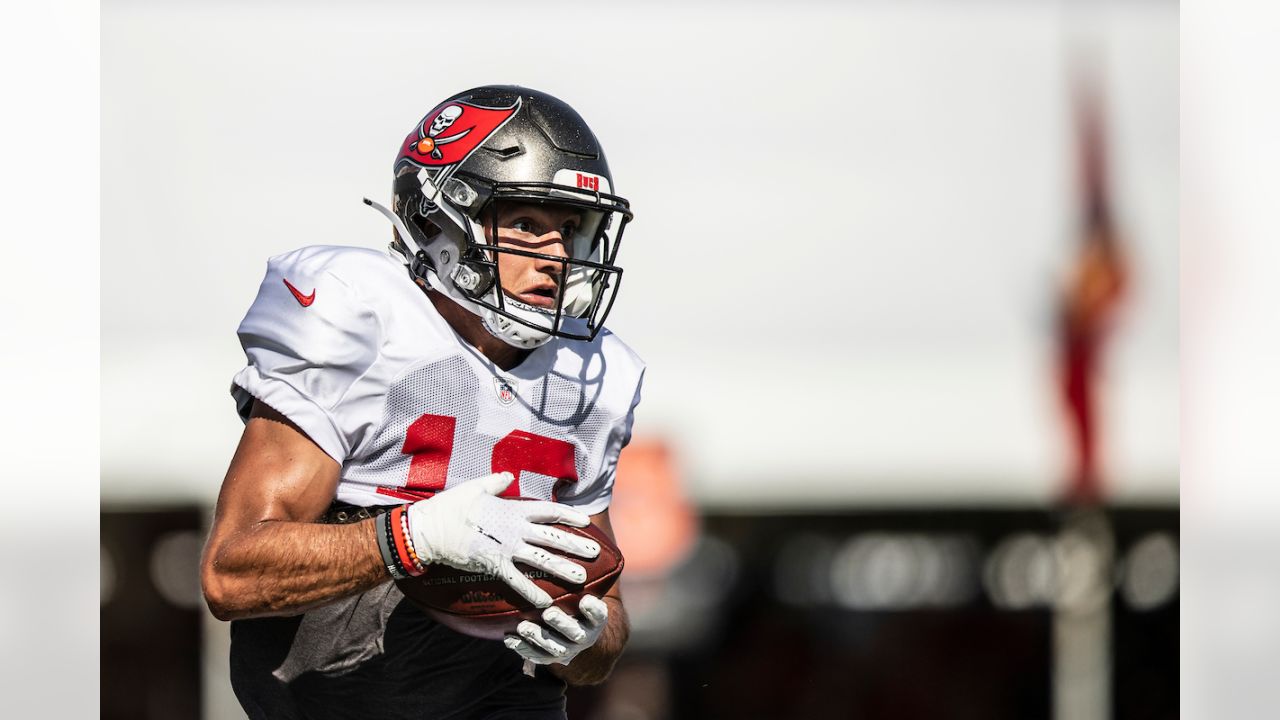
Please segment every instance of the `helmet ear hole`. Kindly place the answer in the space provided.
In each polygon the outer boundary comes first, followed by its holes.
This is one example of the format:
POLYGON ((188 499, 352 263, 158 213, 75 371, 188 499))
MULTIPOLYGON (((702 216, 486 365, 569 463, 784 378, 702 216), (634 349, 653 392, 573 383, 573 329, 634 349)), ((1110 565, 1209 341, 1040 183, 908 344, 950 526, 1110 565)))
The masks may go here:
POLYGON ((441 231, 440 227, 420 216, 413 216, 412 221, 416 228, 421 231, 428 240, 434 239, 441 231))

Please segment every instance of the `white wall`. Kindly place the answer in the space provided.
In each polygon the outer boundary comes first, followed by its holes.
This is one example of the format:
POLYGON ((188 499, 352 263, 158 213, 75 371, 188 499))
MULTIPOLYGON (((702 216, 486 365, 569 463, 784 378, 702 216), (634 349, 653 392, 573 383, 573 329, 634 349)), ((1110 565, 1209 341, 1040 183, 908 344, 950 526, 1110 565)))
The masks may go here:
POLYGON ((107 0, 102 9, 102 499, 212 499, 240 431, 226 387, 243 359, 233 332, 256 289, 267 256, 307 243, 383 246, 390 230, 359 198, 386 198, 397 143, 428 108, 456 90, 493 81, 538 87, 566 99, 589 120, 609 152, 618 188, 638 209, 621 251, 627 279, 610 324, 652 364, 637 430, 675 442, 697 498, 718 505, 760 502, 1043 502, 1058 485, 1066 452, 1051 385, 1051 301, 1073 240, 1072 153, 1066 59, 1080 39, 1106 76, 1116 195, 1137 276, 1108 361, 1106 451, 1117 498, 1175 498, 1178 467, 1177 6, 1140 1, 1071 12, 1055 3, 714 3, 644 7, 571 2, 474 4, 376 3, 140 3, 107 0))

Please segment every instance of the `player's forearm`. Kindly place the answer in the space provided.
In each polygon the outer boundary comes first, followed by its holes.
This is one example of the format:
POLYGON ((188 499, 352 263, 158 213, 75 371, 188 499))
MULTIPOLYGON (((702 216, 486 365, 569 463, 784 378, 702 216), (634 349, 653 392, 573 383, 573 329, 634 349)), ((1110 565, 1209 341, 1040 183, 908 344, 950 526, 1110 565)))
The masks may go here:
POLYGON ((202 568, 202 582, 206 599, 213 614, 223 620, 263 616, 296 614, 316 606, 369 589, 390 578, 378 552, 373 520, 343 525, 273 521, 256 523, 209 547, 202 568))
POLYGON ((582 652, 568 665, 553 664, 549 666, 550 671, 571 685, 594 685, 602 683, 607 679, 627 643, 630 630, 628 617, 621 601, 611 596, 605 596, 604 601, 609 605, 609 614, 606 627, 596 643, 582 652))

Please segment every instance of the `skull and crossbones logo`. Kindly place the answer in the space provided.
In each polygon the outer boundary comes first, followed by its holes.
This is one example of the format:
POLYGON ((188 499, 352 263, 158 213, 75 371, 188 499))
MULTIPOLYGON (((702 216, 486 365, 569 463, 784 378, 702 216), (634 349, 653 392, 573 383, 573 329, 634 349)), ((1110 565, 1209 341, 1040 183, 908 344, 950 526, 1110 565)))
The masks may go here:
POLYGON ((427 134, 417 142, 417 151, 422 154, 428 154, 434 159, 439 160, 443 157, 437 146, 456 141, 470 133, 471 127, 458 134, 442 138, 437 136, 454 124, 463 113, 463 108, 457 105, 449 105, 442 109, 431 122, 427 134))

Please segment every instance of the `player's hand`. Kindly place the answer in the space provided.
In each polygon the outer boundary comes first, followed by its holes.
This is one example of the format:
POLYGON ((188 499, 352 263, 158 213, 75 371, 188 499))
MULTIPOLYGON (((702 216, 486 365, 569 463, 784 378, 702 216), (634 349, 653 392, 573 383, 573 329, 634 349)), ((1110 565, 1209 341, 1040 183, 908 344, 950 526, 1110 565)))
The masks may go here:
POLYGON ((414 549, 422 563, 438 563, 469 571, 489 573, 502 580, 537 607, 543 608, 551 605, 551 597, 515 568, 515 560, 575 583, 582 583, 587 575, 580 565, 560 555, 547 551, 544 547, 585 558, 595 558, 601 550, 596 542, 550 527, 548 523, 562 523, 581 528, 589 524, 588 516, 567 506, 549 501, 519 500, 496 497, 513 481, 512 473, 503 472, 469 481, 408 506, 408 525, 414 549))
POLYGON ((542 622, 523 621, 516 627, 516 634, 504 637, 504 644, 532 663, 545 665, 553 663, 568 664, 581 652, 595 644, 608 622, 608 606, 603 600, 591 595, 584 595, 579 604, 579 615, 576 619, 557 607, 547 607, 542 614, 542 622))

